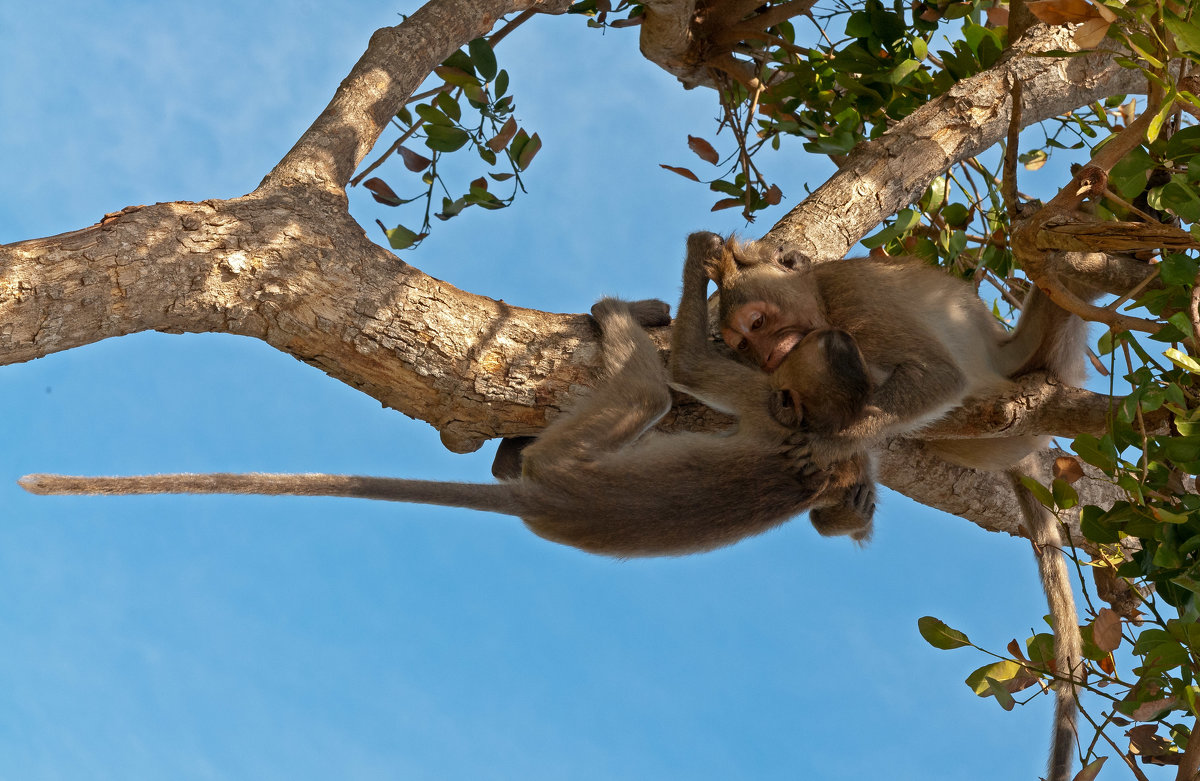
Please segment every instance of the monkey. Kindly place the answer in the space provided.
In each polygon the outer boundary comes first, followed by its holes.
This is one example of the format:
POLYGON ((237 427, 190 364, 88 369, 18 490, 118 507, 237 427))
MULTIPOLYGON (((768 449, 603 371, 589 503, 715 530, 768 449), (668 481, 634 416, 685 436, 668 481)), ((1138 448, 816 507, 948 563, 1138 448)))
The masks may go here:
MULTIPOLYGON (((1014 332, 1006 334, 969 285, 915 259, 855 258, 815 265, 800 254, 765 242, 742 244, 730 239, 708 268, 717 285, 719 322, 723 341, 748 362, 770 372, 790 360, 791 351, 815 330, 835 328, 847 331, 859 346, 874 385, 865 413, 837 434, 812 439, 812 454, 818 465, 881 443, 887 437, 914 433, 959 405, 967 398, 1005 391, 1014 376, 1044 370, 1060 382, 1076 384, 1083 379, 1086 327, 1082 320, 1054 304, 1036 285, 1031 288, 1014 332)), ((1007 472, 1014 487, 1027 531, 1037 550, 1040 576, 1054 622, 1057 676, 1055 718, 1048 772, 1049 781, 1066 781, 1071 767, 1075 740, 1076 688, 1083 665, 1077 615, 1057 519, 1019 482, 1022 472, 1046 481, 1033 454, 1047 445, 1050 437, 1022 436, 979 440, 941 440, 928 443, 941 457, 970 468, 1007 472)))
POLYGON ((815 528, 823 534, 847 534, 860 542, 869 536, 875 499, 871 466, 856 454, 816 469, 809 454, 810 438, 843 429, 861 414, 871 387, 861 352, 850 335, 836 329, 817 329, 795 345, 793 356, 768 375, 725 356, 709 340, 705 264, 722 246, 713 233, 690 236, 668 372, 643 326, 665 325, 668 309, 664 302, 602 299, 590 310, 600 332, 602 362, 607 378, 519 452, 519 475, 491 485, 321 474, 163 475, 113 478, 27 475, 19 483, 33 494, 223 493, 342 496, 457 506, 519 516, 536 535, 594 553, 619 557, 685 554, 713 549, 765 531, 808 509, 815 528), (671 408, 671 384, 737 417, 732 431, 666 433, 650 430, 671 408))

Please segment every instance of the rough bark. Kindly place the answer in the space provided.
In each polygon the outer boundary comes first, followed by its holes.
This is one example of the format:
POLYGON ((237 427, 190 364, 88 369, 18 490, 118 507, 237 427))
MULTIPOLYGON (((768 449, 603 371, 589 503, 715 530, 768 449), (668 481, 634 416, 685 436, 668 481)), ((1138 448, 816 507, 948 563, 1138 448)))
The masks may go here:
POLYGON ((1027 126, 1105 97, 1146 90, 1146 81, 1138 72, 1118 66, 1112 52, 1105 51, 1069 58, 1041 57, 1038 53, 1053 50, 1076 51, 1069 29, 1038 26, 1006 53, 1005 57, 991 69, 958 83, 951 90, 918 109, 874 141, 856 146, 837 173, 788 213, 769 231, 768 238, 788 243, 817 261, 837 259, 847 254, 854 244, 882 221, 920 196, 933 179, 956 163, 983 152, 1005 138, 1011 117, 1011 84, 1022 82, 1022 124, 1027 126))
MULTIPOLYGON (((503 13, 534 8, 559 13, 569 4, 561 0, 434 0, 399 26, 379 31, 326 109, 255 192, 241 198, 129 208, 93 226, 62 235, 0 246, 0 364, 19 362, 106 338, 141 331, 234 333, 259 338, 404 413, 431 423, 454 452, 471 451, 488 438, 535 433, 591 381, 596 356, 594 334, 585 316, 536 312, 459 290, 413 268, 370 241, 348 214, 343 188, 384 127, 429 70, 450 52, 482 33, 503 13)), ((861 146, 840 173, 780 222, 772 234, 797 243, 816 257, 839 257, 861 233, 904 204, 937 172, 993 143, 1007 119, 1005 79, 1025 78, 1026 118, 1045 116, 1137 86, 1104 55, 1061 61, 1022 53, 965 83, 875 141, 861 146)), ((1016 510, 993 476, 951 474, 916 444, 898 442, 884 460, 883 481, 920 502, 953 512, 990 528, 1003 528, 1016 510)), ((1037 404, 1034 391, 1023 388, 1020 415, 1007 407, 970 419, 959 415, 939 429, 939 436, 973 433, 1065 429, 1065 415, 1076 415, 1092 431, 1102 417, 1101 401, 1060 391, 1051 403, 1037 404)), ((684 405, 670 423, 677 426, 713 425, 714 417, 684 405)), ((1064 42, 1043 30, 1039 45, 1065 46, 1064 42)))

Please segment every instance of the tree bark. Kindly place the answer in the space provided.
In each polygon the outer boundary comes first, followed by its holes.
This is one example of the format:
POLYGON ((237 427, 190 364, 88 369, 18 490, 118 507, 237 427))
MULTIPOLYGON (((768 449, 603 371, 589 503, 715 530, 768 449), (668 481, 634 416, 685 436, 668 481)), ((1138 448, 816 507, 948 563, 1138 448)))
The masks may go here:
MULTIPOLYGON (((343 188, 393 115, 437 62, 486 30, 504 13, 534 8, 559 13, 569 5, 565 0, 434 0, 400 25, 379 31, 322 114, 254 192, 240 198, 131 207, 89 228, 0 247, 0 365, 19 362, 107 338, 141 331, 234 333, 258 338, 440 431, 446 447, 468 453, 490 438, 534 434, 593 382, 597 343, 587 316, 537 312, 462 291, 421 272, 372 242, 348 213, 343 188)), ((938 172, 990 145, 1004 133, 1008 79, 1023 78, 1029 121, 1137 87, 1136 79, 1113 65, 1108 53, 1066 60, 1038 57, 1027 47, 987 72, 967 81, 874 141, 860 146, 840 172, 781 221, 772 232, 818 258, 840 257, 864 232, 913 198, 938 172)), ((883 459, 882 481, 919 501, 996 529, 1014 530, 1015 506, 994 475, 952 473, 915 443, 895 442, 883 459)), ((960 414, 938 428, 939 437, 1035 430, 1062 432, 1070 415, 1087 431, 1103 419, 1103 400, 1058 389, 1043 405, 1025 388, 1022 414, 1006 407, 972 419, 960 414)), ((676 426, 715 425, 716 417, 685 403, 667 423, 676 426)), ((1067 46, 1058 34, 1044 31, 1028 36, 1040 46, 1067 46)), ((665 346, 665 328, 654 336, 665 346)))

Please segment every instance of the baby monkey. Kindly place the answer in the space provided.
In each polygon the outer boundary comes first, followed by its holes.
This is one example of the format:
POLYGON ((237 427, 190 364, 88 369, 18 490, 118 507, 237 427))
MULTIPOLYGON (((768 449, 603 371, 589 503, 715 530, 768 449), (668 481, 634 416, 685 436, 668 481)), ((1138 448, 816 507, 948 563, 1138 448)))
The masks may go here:
POLYGON ((658 301, 600 300, 591 310, 599 329, 605 378, 594 391, 545 429, 522 453, 520 477, 492 485, 322 474, 227 474, 115 477, 25 476, 20 485, 38 494, 106 494, 201 493, 341 496, 464 507, 518 516, 540 537, 595 553, 621 557, 686 554, 718 548, 771 528, 808 509, 814 526, 823 534, 848 534, 860 542, 869 536, 874 505, 874 485, 867 458, 856 455, 817 468, 810 455, 812 437, 842 430, 861 414, 872 388, 856 342, 842 330, 823 329, 809 333, 769 375, 722 355, 708 339, 707 269, 723 250, 723 241, 713 233, 697 233, 689 237, 681 300, 673 332, 669 376, 643 327, 668 324, 668 306, 658 301), (651 430, 671 407, 671 384, 738 418, 730 432, 669 434, 651 430))

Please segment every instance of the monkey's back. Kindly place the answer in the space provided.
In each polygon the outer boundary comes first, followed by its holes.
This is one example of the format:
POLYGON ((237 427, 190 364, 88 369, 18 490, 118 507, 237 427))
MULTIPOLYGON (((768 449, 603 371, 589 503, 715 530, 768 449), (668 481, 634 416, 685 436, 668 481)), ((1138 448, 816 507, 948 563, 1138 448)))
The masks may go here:
POLYGON ((1004 387, 1008 380, 996 371, 999 345, 1005 334, 970 284, 913 258, 897 258, 883 261, 864 257, 818 265, 814 270, 830 324, 852 333, 869 364, 898 364, 908 360, 919 360, 925 345, 940 344, 962 370, 969 383, 962 396, 990 393, 1004 387))
POLYGON ((678 555, 714 549, 767 530, 810 508, 830 482, 830 473, 819 472, 807 477, 794 474, 782 444, 767 448, 759 438, 734 435, 727 437, 689 433, 668 435, 652 434, 617 452, 600 454, 595 460, 538 466, 514 486, 524 522, 541 537, 600 554, 622 557, 678 555))

